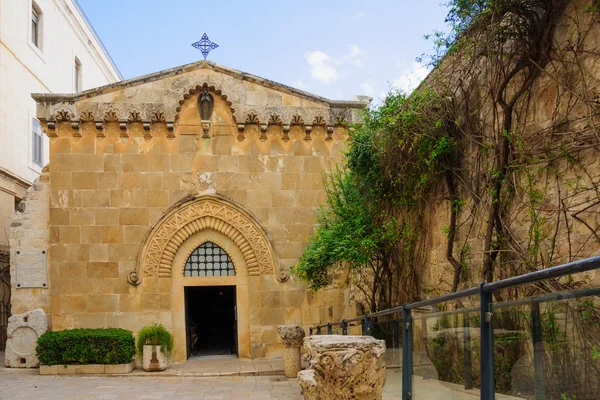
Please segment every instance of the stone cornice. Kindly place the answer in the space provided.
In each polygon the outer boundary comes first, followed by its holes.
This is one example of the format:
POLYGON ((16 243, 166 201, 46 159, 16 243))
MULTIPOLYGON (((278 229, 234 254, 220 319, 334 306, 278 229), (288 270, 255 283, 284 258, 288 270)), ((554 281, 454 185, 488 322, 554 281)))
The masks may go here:
POLYGON ((200 61, 197 62, 122 81, 77 93, 73 94, 41 93, 36 93, 32 94, 33 99, 40 103, 72 103, 81 100, 139 85, 173 76, 191 72, 198 69, 209 69, 243 80, 269 88, 300 97, 308 100, 326 105, 332 108, 343 108, 362 109, 368 106, 370 102, 370 98, 364 96, 364 100, 354 101, 340 101, 332 100, 303 91, 286 85, 220 65, 210 61, 200 61))

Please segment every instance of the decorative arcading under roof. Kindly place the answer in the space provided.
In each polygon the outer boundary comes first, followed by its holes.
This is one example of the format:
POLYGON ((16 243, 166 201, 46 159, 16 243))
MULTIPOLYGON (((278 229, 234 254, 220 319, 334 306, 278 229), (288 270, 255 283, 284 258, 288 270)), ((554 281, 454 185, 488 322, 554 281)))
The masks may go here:
MULTIPOLYGON (((152 139, 155 125, 159 126, 159 132, 168 131, 170 137, 174 137, 172 132, 177 124, 182 104, 202 91, 218 97, 229 106, 231 116, 239 131, 243 132, 247 125, 258 125, 261 131, 265 132, 269 126, 281 126, 285 134, 291 126, 303 126, 308 136, 313 126, 323 126, 330 132, 334 127, 360 122, 360 110, 369 105, 369 99, 364 97, 357 101, 333 101, 281 84, 214 64, 210 62, 201 62, 73 94, 32 94, 37 103, 37 116, 45 127, 49 136, 54 136, 57 124, 70 124, 74 131, 72 136, 80 136, 78 131, 82 125, 94 123, 97 130, 103 130, 107 124, 116 122, 127 137, 131 125, 142 124, 146 137, 152 139), (252 99, 258 93, 267 96, 274 96, 274 101, 269 100, 260 102, 252 99), (254 91, 250 88, 259 85, 269 89, 254 91), (280 99, 291 97, 297 99, 287 103, 280 99)), ((98 137, 103 137, 105 133, 98 133, 98 137)), ((90 124, 85 131, 90 133, 90 124)))

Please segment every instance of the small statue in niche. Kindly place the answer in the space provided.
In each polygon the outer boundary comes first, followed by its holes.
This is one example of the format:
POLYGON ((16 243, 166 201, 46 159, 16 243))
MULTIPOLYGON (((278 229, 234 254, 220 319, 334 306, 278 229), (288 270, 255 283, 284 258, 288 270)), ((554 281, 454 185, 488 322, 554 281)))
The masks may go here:
POLYGON ((201 120, 201 124, 203 131, 203 137, 206 138, 210 137, 209 134, 211 116, 213 111, 214 101, 213 97, 205 87, 198 97, 198 107, 200 112, 201 120))

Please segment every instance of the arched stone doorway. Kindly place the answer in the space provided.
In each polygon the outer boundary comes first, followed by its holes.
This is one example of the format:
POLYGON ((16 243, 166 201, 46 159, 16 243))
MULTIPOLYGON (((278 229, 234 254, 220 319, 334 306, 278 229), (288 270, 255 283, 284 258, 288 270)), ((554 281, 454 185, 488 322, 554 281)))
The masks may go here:
MULTIPOLYGON (((190 307, 202 307, 202 304, 189 304, 189 294, 186 305, 186 289, 202 287, 234 287, 237 310, 236 327, 237 354, 241 357, 246 358, 251 356, 250 324, 250 294, 249 287, 251 280, 257 280, 259 276, 253 277, 248 275, 247 265, 241 251, 229 237, 213 229, 205 229, 190 236, 179 248, 175 254, 171 279, 172 287, 171 295, 172 313, 172 327, 176 342, 175 355, 176 360, 186 359, 191 350, 188 336, 190 325, 189 317, 190 313, 190 307), (235 276, 187 276, 184 272, 191 254, 200 246, 208 242, 216 244, 226 252, 231 259, 235 270, 235 276)), ((206 318, 198 322, 202 324, 211 324, 215 322, 209 319, 211 312, 204 312, 206 318)), ((204 307, 209 308, 212 304, 205 304, 204 307)))
POLYGON ((237 306, 237 353, 239 357, 246 358, 252 357, 251 320, 258 320, 258 301, 250 297, 257 294, 260 275, 275 275, 280 282, 287 280, 289 273, 279 267, 279 262, 270 239, 255 217, 238 205, 226 199, 213 195, 191 198, 176 204, 156 223, 148 235, 140 252, 136 271, 132 271, 132 282, 143 287, 145 281, 154 282, 158 280, 158 286, 170 285, 170 299, 171 327, 175 340, 174 361, 183 361, 187 359, 188 347, 186 316, 186 288, 201 287, 234 287, 237 306), (213 243, 225 251, 230 258, 235 270, 235 275, 215 276, 192 276, 183 272, 190 256, 199 246, 209 242, 213 243))

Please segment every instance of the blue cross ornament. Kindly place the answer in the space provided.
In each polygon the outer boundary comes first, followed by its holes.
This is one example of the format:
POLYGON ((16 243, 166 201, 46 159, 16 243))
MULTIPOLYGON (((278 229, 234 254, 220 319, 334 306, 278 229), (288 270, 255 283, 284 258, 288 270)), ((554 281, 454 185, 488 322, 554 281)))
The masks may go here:
POLYGON ((217 43, 211 42, 206 33, 204 33, 200 41, 198 41, 192 44, 193 47, 201 51, 202 55, 203 55, 205 60, 210 52, 218 47, 217 43))

